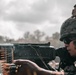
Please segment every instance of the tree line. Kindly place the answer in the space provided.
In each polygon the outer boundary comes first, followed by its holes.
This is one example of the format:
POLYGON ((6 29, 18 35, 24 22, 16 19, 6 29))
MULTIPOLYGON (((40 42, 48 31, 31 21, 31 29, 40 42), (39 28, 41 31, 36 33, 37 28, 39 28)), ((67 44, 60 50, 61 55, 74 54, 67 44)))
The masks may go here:
POLYGON ((58 32, 53 33, 52 36, 48 35, 50 36, 47 35, 43 32, 39 30, 36 30, 32 33, 31 33, 28 31, 24 33, 23 38, 20 38, 16 40, 12 39, 11 39, 8 37, 0 36, 0 43, 45 43, 50 42, 52 47, 53 46, 56 48, 63 46, 63 43, 59 41, 60 35, 58 32))

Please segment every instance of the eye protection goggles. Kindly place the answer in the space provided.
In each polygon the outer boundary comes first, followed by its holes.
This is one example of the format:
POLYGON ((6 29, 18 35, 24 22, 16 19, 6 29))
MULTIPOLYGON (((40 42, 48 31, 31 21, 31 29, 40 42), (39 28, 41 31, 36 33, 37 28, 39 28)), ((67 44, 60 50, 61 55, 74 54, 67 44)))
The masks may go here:
POLYGON ((69 35, 69 36, 63 39, 63 42, 66 44, 70 44, 71 41, 75 41, 76 39, 76 35, 69 35))
POLYGON ((62 41, 66 44, 71 44, 69 43, 74 40, 69 39, 65 39, 62 41))

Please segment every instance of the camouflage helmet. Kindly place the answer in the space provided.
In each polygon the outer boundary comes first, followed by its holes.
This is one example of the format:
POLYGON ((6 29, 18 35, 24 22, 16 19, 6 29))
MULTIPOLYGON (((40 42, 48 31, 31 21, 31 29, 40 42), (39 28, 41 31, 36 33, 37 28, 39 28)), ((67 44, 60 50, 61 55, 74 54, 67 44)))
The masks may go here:
POLYGON ((60 41, 64 41, 62 40, 70 35, 75 35, 76 37, 76 18, 70 18, 68 19, 62 24, 60 32, 60 41))

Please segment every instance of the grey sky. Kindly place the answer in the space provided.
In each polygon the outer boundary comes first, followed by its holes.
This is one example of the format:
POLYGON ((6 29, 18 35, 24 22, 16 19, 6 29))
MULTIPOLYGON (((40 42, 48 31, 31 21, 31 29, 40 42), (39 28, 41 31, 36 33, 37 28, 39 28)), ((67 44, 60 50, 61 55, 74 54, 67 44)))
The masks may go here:
POLYGON ((6 36, 17 39, 18 38, 20 38, 22 36, 24 32, 28 31, 32 32, 38 29, 45 32, 46 34, 50 36, 55 32, 59 32, 60 30, 61 25, 63 22, 65 20, 71 16, 71 12, 76 2, 76 0, 0 0, 0 35, 6 36))

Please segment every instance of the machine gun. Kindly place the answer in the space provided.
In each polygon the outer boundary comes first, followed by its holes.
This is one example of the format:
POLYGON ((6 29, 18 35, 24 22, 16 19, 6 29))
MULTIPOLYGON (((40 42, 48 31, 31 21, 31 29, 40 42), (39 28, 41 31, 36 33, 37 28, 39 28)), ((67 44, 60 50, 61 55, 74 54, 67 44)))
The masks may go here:
MULTIPOLYGON (((50 43, 45 43, 47 44, 1 44, 0 47, 0 58, 1 56, 0 60, 2 60, 7 63, 10 63, 11 65, 10 69, 10 73, 11 75, 13 71, 14 72, 16 69, 16 65, 12 64, 11 64, 13 60, 20 59, 26 59, 30 60, 34 62, 39 66, 46 69, 49 69, 50 67, 49 68, 47 63, 51 60, 54 60, 55 56, 55 49, 52 47, 50 47, 50 43)), ((3 75, 6 75, 4 72, 3 75)))
POLYGON ((34 62, 39 66, 46 69, 50 69, 48 67, 48 64, 46 64, 50 61, 55 59, 55 51, 54 47, 51 46, 50 48, 50 43, 37 44, 33 44, 27 43, 29 44, 14 44, 15 48, 14 55, 14 59, 26 59, 30 60, 34 62))
MULTIPOLYGON (((30 44, 19 44, 5 45, 0 45, 1 48, 0 51, 1 49, 0 54, 1 58, 0 59, 3 60, 7 60, 4 62, 11 63, 12 63, 13 60, 16 59, 14 60, 19 59, 26 59, 30 60, 34 62, 39 66, 46 69, 53 70, 55 69, 53 69, 50 67, 49 67, 47 63, 52 60, 54 60, 56 56, 59 56, 61 61, 60 60, 59 68, 57 70, 61 71, 60 70, 60 68, 64 69, 65 69, 66 66, 74 65, 73 64, 76 59, 70 56, 65 47, 56 49, 52 47, 51 48, 49 43, 45 44, 32 44, 28 43, 30 44)), ((16 69, 16 65, 12 64, 14 65, 11 65, 10 69, 10 73, 14 72, 16 69)), ((74 71, 68 70, 68 72, 66 68, 65 72, 68 73, 65 75, 68 75, 69 72, 69 75, 72 75, 73 72, 73 75, 74 75, 74 71)))
POLYGON ((47 63, 52 60, 54 60, 57 55, 60 59, 59 66, 57 69, 59 72, 61 68, 67 73, 69 73, 69 75, 73 73, 74 74, 76 70, 75 69, 74 61, 76 60, 76 58, 70 56, 70 55, 66 49, 65 47, 60 48, 56 49, 54 47, 50 46, 50 43, 38 44, 33 44, 27 43, 29 44, 14 44, 15 48, 14 55, 15 59, 20 59, 18 58, 23 59, 28 59, 34 62, 39 66, 48 70, 48 69, 51 70, 56 70, 47 64, 47 63), (67 65, 68 67, 73 66, 74 68, 74 69, 66 69, 67 65))

